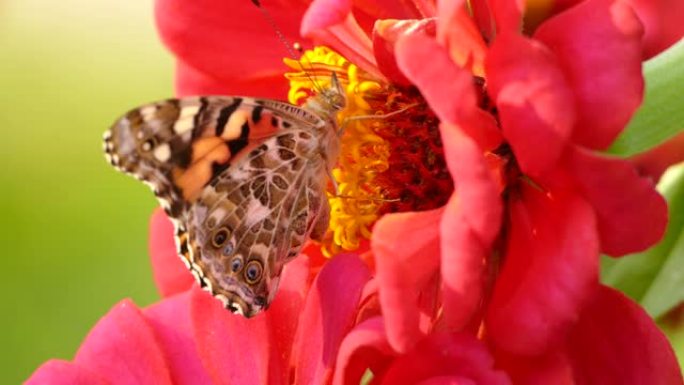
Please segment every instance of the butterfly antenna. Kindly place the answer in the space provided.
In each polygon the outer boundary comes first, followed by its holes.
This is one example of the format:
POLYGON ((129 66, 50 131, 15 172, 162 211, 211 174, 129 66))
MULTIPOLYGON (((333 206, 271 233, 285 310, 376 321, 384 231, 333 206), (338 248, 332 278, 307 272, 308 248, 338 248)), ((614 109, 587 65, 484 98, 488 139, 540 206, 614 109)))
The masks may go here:
MULTIPOLYGON (((251 0, 252 3, 259 9, 263 16, 271 26, 275 32, 278 38, 285 47, 289 55, 292 59, 296 58, 295 50, 301 54, 303 49, 299 43, 295 43, 294 45, 290 44, 286 37, 278 27, 274 19, 266 9, 262 7, 260 0, 251 0)), ((309 64, 312 70, 311 72, 306 69, 299 59, 297 60, 302 70, 312 83, 314 87, 319 93, 322 92, 322 88, 315 79, 315 73, 312 78, 313 66, 304 55, 302 56, 309 64)))

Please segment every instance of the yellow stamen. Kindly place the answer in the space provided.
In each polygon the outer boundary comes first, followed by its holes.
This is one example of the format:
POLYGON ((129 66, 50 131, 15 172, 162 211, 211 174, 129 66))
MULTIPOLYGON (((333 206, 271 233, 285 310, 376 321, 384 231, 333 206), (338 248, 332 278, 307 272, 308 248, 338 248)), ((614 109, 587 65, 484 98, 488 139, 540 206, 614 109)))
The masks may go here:
MULTIPOLYGON (((384 122, 377 120, 358 120, 347 123, 341 142, 341 153, 338 163, 338 167, 333 170, 333 176, 338 184, 338 197, 331 190, 328 195, 331 212, 329 230, 322 247, 323 253, 328 257, 342 250, 354 250, 358 248, 362 238, 370 239, 372 225, 379 217, 379 210, 383 203, 383 195, 378 186, 373 184, 374 176, 388 169, 389 148, 384 139, 376 134, 376 129, 384 122)), ((373 110, 367 101, 387 92, 384 86, 356 66, 329 48, 320 46, 304 52, 300 60, 285 59, 285 63, 296 72, 290 72, 285 75, 290 80, 289 101, 294 104, 301 104, 318 90, 330 86, 331 76, 334 71, 345 89, 347 101, 345 109, 337 115, 340 123, 353 116, 364 116, 385 113, 373 110)))

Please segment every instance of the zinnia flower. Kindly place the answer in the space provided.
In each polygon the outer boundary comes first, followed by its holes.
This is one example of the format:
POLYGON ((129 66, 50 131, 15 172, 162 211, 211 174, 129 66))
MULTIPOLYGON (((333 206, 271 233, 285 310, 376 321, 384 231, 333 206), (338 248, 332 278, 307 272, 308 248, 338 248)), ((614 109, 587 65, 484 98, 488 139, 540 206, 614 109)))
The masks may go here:
POLYGON ((162 39, 177 57, 177 93, 181 96, 201 94, 245 95, 286 99, 297 104, 336 71, 346 89, 349 104, 340 119, 402 111, 385 119, 353 121, 346 131, 336 176, 341 195, 330 194, 332 224, 324 251, 331 255, 350 250, 370 258, 370 270, 354 255, 337 255, 329 261, 303 255, 286 266, 278 296, 267 312, 248 321, 229 314, 196 287, 180 262, 168 262, 175 253, 170 230, 158 216, 153 219, 152 248, 156 279, 166 300, 141 311, 128 302, 119 305, 92 331, 73 362, 51 361, 37 371, 29 382, 115 382, 117 372, 125 373, 132 383, 235 383, 380 384, 682 384, 682 377, 667 341, 644 311, 621 294, 598 283, 598 253, 618 256, 647 248, 661 237, 667 219, 665 202, 629 162, 601 154, 624 127, 642 98, 641 62, 681 38, 682 4, 619 0, 558 1, 537 8, 514 0, 474 1, 377 1, 319 0, 312 3, 280 1, 256 6, 251 2, 157 0, 157 19, 162 39), (289 54, 282 40, 310 47, 285 70, 281 60, 289 54))

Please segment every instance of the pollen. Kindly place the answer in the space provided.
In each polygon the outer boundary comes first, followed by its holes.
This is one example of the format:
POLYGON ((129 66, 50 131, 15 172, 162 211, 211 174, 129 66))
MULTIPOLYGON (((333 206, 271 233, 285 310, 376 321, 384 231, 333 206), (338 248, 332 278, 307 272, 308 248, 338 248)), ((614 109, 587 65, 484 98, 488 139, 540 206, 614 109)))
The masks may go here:
POLYGON ((364 239, 370 239, 372 227, 381 215, 391 212, 430 209, 444 204, 453 187, 443 159, 437 119, 416 91, 400 89, 375 78, 327 47, 320 46, 304 51, 299 60, 285 59, 285 63, 293 70, 285 75, 290 83, 288 98, 291 103, 301 105, 319 89, 329 88, 334 72, 345 90, 346 106, 337 116, 338 122, 344 129, 339 160, 332 174, 337 184, 337 191, 330 185, 328 196, 330 211, 329 229, 323 241, 322 250, 325 255, 330 256, 342 251, 357 250, 364 239), (407 112, 385 117, 384 115, 403 110, 407 112))

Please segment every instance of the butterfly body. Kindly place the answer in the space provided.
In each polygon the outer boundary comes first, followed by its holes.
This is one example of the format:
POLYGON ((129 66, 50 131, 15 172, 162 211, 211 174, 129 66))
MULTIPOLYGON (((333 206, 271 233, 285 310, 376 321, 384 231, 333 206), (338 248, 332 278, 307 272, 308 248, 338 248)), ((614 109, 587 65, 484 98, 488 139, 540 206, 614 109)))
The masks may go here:
POLYGON ((105 135, 105 153, 113 166, 141 180, 150 186, 175 226, 178 253, 202 287, 209 291, 229 310, 249 317, 268 307, 275 294, 283 265, 298 255, 307 238, 320 239, 328 226, 329 210, 326 195, 328 176, 339 151, 339 134, 335 116, 345 103, 339 87, 333 87, 312 98, 303 108, 272 100, 238 97, 198 97, 166 100, 142 106, 119 118, 105 135))

